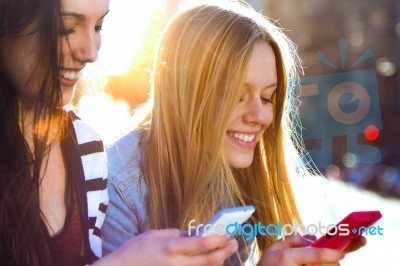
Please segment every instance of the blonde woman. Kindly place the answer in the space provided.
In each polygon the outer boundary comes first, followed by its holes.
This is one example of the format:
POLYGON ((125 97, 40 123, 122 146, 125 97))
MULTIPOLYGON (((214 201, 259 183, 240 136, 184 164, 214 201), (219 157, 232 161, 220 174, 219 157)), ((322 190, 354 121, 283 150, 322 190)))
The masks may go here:
MULTIPOLYGON (((202 224, 221 208, 250 204, 255 206, 256 211, 249 223, 272 224, 301 222, 290 184, 289 175, 299 173, 295 168, 296 152, 290 134, 294 124, 292 107, 294 88, 288 81, 296 78, 299 67, 295 47, 276 26, 257 12, 235 3, 225 7, 217 5, 202 5, 183 11, 174 17, 164 31, 156 52, 152 75, 151 95, 149 101, 138 113, 142 115, 137 128, 123 137, 108 149, 110 205, 107 212, 103 233, 103 249, 105 253, 111 252, 131 237, 150 229, 177 228, 187 230, 189 221, 194 219, 202 224)), ((253 242, 240 239, 240 252, 225 263, 236 265, 246 262, 255 265, 261 256, 260 265, 298 265, 318 263, 325 265, 336 265, 345 254, 334 250, 309 248, 310 241, 298 236, 287 237, 285 241, 276 241, 277 237, 269 237, 258 235, 253 242)))
POLYGON ((157 256, 145 256, 147 264, 157 265, 160 260, 173 265, 185 260, 195 261, 197 265, 208 265, 219 262, 236 251, 237 243, 225 236, 211 236, 207 239, 182 239, 178 230, 154 230, 129 241, 119 249, 102 259, 101 230, 108 202, 107 183, 107 166, 102 142, 97 133, 70 111, 62 108, 70 102, 74 93, 80 72, 87 64, 96 61, 101 42, 101 31, 104 19, 109 11, 109 0, 0 0, 0 183, 0 265, 42 266, 61 265, 136 265, 145 253, 156 252, 157 256), (181 256, 189 251, 196 254, 189 257, 181 256), (167 249, 171 244, 175 249, 167 249))

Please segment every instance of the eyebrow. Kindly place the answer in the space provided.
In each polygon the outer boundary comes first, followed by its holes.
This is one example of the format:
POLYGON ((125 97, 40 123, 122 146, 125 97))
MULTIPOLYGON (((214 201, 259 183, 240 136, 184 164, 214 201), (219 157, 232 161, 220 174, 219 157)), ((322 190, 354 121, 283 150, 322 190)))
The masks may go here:
MULTIPOLYGON (((85 20, 86 18, 86 16, 82 14, 74 12, 64 12, 63 11, 62 16, 69 17, 73 17, 81 21, 85 20)), ((109 10, 107 10, 107 12, 99 18, 99 20, 103 19, 109 12, 109 10)))
MULTIPOLYGON (((278 83, 276 82, 273 83, 269 85, 268 85, 261 90, 263 90, 272 88, 276 88, 278 83)), ((246 83, 245 84, 246 87, 250 85, 251 86, 250 84, 246 83)))

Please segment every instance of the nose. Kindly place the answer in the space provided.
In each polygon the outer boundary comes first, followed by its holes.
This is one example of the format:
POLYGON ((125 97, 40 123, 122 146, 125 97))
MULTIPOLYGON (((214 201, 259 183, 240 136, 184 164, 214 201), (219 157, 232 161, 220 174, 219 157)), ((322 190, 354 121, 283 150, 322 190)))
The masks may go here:
POLYGON ((264 105, 261 99, 256 99, 248 102, 247 110, 245 116, 244 114, 244 119, 246 123, 253 124, 266 125, 272 116, 272 105, 270 104, 264 105))
POLYGON ((100 37, 96 32, 94 33, 87 33, 79 39, 74 51, 73 52, 73 56, 74 56, 76 60, 89 63, 94 62, 97 60, 98 56, 98 52, 100 48, 100 37))

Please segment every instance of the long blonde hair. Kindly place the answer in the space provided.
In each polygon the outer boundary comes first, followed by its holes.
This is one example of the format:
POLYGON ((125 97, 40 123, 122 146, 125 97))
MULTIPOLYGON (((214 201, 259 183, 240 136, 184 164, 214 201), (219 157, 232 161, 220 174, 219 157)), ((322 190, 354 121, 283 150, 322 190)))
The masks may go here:
MULTIPOLYGON (((143 156, 142 172, 148 189, 146 212, 150 228, 163 228, 176 227, 186 230, 189 219, 195 219, 200 223, 206 222, 219 208, 248 204, 254 205, 256 210, 251 222, 266 224, 279 222, 291 224, 300 220, 289 181, 289 169, 294 169, 295 165, 291 157, 287 155, 289 146, 291 155, 296 154, 290 132, 292 123, 291 106, 294 88, 287 82, 297 76, 299 62, 294 46, 278 27, 260 14, 246 7, 235 5, 228 7, 217 5, 202 5, 181 12, 172 19, 163 33, 156 52, 153 68, 151 94, 148 102, 144 109, 149 111, 139 124, 141 129, 145 132, 141 141, 143 156), (271 45, 275 54, 278 78, 276 93, 273 100, 274 110, 274 119, 257 146, 253 163, 247 169, 232 169, 227 162, 223 147, 230 117, 241 96, 251 54, 255 44, 260 42, 271 45)), ((275 238, 257 237, 258 248, 263 251, 275 238)))

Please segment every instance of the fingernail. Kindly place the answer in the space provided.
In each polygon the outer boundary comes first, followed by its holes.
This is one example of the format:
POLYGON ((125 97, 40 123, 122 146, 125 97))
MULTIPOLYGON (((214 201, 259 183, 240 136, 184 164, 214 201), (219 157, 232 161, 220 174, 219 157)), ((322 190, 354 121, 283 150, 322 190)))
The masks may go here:
POLYGON ((227 234, 224 234, 224 235, 226 239, 226 240, 230 240, 234 238, 233 237, 227 234))
POLYGON ((312 242, 316 240, 317 237, 314 235, 309 234, 305 234, 304 236, 303 234, 303 238, 308 239, 306 240, 312 241, 312 242))

